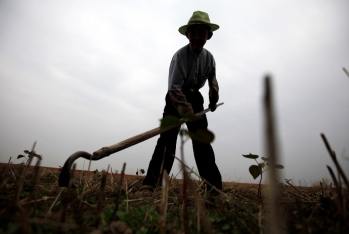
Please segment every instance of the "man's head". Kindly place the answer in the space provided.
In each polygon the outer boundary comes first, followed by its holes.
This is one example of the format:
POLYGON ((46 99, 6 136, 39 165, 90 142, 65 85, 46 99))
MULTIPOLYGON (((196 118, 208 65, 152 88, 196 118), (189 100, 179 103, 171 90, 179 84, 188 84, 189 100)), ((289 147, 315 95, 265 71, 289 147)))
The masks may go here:
POLYGON ((188 24, 183 26, 179 28, 179 32, 183 35, 186 35, 189 40, 192 47, 198 53, 202 51, 202 49, 206 42, 208 40, 212 37, 213 33, 212 32, 220 28, 219 27, 219 26, 211 23, 208 14, 204 12, 199 11, 195 11, 190 19, 189 18, 188 24))
POLYGON ((190 26, 189 26, 185 34, 189 40, 190 43, 192 48, 195 52, 200 53, 202 50, 207 40, 209 40, 212 36, 213 34, 209 26, 204 24, 195 24, 190 26))

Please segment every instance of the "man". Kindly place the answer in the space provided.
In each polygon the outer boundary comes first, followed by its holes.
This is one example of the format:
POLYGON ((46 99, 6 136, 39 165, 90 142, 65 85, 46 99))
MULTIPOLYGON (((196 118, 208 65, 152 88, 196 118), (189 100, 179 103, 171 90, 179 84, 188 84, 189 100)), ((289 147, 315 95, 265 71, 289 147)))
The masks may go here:
MULTIPOLYGON (((203 48, 207 40, 211 39, 214 31, 218 29, 218 25, 210 23, 209 14, 199 11, 194 12, 187 25, 180 27, 179 32, 188 38, 189 44, 178 50, 174 55, 170 64, 168 84, 168 91, 165 99, 166 103, 164 110, 163 117, 170 115, 180 118, 182 114, 192 115, 201 111, 204 109, 203 104, 204 101, 199 89, 203 87, 207 79, 209 87, 209 107, 211 111, 215 111, 219 97, 218 93, 219 89, 216 77, 216 69, 214 57, 210 52, 203 48)), ((153 191, 157 183, 162 176, 161 166, 163 162, 163 169, 170 173, 174 160, 177 138, 179 132, 179 128, 175 128, 161 134, 158 140, 148 168, 147 173, 140 191, 146 190, 153 191)), ((222 190, 222 180, 221 175, 215 161, 215 156, 211 144, 204 143, 192 140, 194 155, 200 176, 207 180, 211 184, 217 188, 222 190)), ((206 130, 208 125, 206 114, 199 120, 188 122, 187 127, 190 132, 195 132, 200 129, 206 130)))

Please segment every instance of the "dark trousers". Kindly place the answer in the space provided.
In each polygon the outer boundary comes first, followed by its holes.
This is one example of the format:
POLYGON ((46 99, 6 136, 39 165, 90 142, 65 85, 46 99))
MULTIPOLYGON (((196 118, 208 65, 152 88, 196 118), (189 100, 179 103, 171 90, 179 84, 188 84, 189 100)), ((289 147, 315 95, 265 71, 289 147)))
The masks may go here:
MULTIPOLYGON (((173 166, 174 158, 172 155, 175 155, 176 149, 177 138, 180 128, 175 128, 161 134, 158 140, 148 168, 146 177, 143 181, 143 185, 148 185, 155 187, 157 183, 162 181, 162 172, 160 173, 162 162, 163 164, 163 170, 165 169, 169 174, 173 166)), ((202 177, 218 189, 222 189, 222 180, 221 175, 215 161, 215 156, 211 144, 207 144, 192 140, 192 143, 195 159, 200 176, 202 177)), ((191 92, 189 91, 184 93, 188 102, 192 105, 194 113, 198 113, 204 109, 203 104, 204 100, 200 92, 191 92)), ((205 114, 201 119, 190 123, 186 123, 189 131, 194 132, 199 129, 207 129, 208 124, 206 116, 205 114)), ((173 105, 168 94, 166 96, 166 104, 163 115, 164 117, 170 115, 180 118, 181 117, 176 109, 173 105)))

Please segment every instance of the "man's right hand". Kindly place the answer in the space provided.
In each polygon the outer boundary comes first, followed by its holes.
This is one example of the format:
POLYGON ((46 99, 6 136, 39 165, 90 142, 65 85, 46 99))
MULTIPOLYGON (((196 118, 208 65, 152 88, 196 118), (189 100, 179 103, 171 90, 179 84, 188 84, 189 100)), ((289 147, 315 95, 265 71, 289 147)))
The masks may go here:
POLYGON ((215 111, 217 107, 216 103, 212 104, 214 103, 210 103, 208 107, 210 108, 213 113, 215 111))

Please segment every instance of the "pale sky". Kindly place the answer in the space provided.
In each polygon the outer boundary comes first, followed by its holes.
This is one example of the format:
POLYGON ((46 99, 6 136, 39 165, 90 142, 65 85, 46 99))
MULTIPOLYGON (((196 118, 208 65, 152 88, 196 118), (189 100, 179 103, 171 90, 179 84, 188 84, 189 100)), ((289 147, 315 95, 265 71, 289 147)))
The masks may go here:
MULTIPOLYGON (((349 78, 343 71, 343 66, 349 70, 349 0, 238 1, 106 1, 0 1, 0 162, 7 162, 12 156, 12 162, 19 163, 23 160, 15 158, 37 141, 36 152, 44 157, 41 165, 53 167, 62 166, 67 158, 76 151, 85 151, 92 153, 104 146, 108 146, 158 126, 164 108, 169 66, 174 53, 188 43, 188 39, 177 31, 179 27, 186 24, 194 11, 199 10, 207 12, 212 22, 221 26, 204 47, 215 56, 218 82, 220 87, 220 102, 226 103, 213 113, 208 113, 209 129, 214 132, 216 137, 213 143, 217 163, 224 181, 234 181, 258 183, 248 172, 248 167, 255 162, 241 156, 250 153, 264 156, 263 110, 262 112, 263 79, 266 74, 271 74, 276 99, 275 105, 281 162, 286 168, 281 171, 282 179, 293 179, 297 185, 300 180, 308 185, 323 178, 331 179, 325 165, 334 167, 320 136, 324 132, 335 151, 344 170, 348 176, 349 161, 342 158, 349 157, 349 78)), ((92 169, 106 169, 109 165, 115 170, 121 171, 122 165, 126 161, 126 173, 134 174, 138 167, 147 170, 158 136, 98 161, 92 162, 92 169)), ((188 165, 196 167, 190 141, 185 146, 185 159, 188 165)), ((205 100, 205 108, 208 104, 208 85, 201 90, 205 100)), ((171 173, 177 174, 180 165, 176 162, 171 173)), ((77 163, 78 168, 83 168, 84 160, 80 159, 77 163)))

